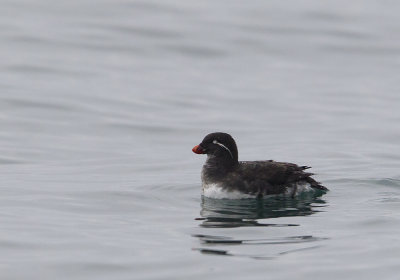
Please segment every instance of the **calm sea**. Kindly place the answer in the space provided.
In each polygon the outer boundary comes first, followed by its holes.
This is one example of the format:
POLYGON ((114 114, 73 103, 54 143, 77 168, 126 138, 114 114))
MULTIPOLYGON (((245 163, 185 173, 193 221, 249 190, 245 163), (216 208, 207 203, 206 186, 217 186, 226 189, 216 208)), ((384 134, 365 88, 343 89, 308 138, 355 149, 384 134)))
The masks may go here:
POLYGON ((0 21, 0 278, 4 280, 27 279, 283 279, 399 279, 400 269, 400 27, 399 23, 400 1, 345 1, 252 1, 102 0, 96 1, 0 0, 0 21), (237 141, 241 160, 271 159, 312 166, 317 179, 331 190, 324 196, 302 196, 292 200, 279 198, 233 201, 201 198, 200 171, 205 158, 190 151, 208 132, 230 132, 237 141))

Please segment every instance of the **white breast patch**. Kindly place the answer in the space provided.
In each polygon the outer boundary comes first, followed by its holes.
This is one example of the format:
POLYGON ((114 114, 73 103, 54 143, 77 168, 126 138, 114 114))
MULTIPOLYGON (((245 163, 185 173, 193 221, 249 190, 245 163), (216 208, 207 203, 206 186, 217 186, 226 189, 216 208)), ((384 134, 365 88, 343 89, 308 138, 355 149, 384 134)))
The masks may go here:
MULTIPOLYGON (((220 187, 218 183, 213 183, 211 184, 203 184, 203 195, 210 198, 219 199, 239 199, 256 198, 257 196, 255 195, 245 194, 238 191, 229 191, 225 189, 220 187)), ((304 182, 305 183, 298 183, 295 189, 293 187, 289 187, 283 195, 288 195, 292 197, 294 189, 295 191, 294 195, 298 195, 303 192, 313 191, 314 190, 308 183, 304 182)))
POLYGON ((237 191, 228 191, 220 187, 218 184, 214 183, 215 184, 203 184, 203 195, 210 198, 221 199, 238 199, 253 198, 257 197, 255 195, 251 195, 242 193, 237 191))

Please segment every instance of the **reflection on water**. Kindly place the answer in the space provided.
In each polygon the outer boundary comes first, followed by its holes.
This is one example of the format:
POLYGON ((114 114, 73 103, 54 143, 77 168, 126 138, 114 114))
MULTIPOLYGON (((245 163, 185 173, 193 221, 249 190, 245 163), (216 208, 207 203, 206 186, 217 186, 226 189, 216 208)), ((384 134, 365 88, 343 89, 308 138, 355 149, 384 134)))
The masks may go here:
POLYGON ((312 249, 320 248, 321 246, 317 245, 315 246, 307 247, 298 249, 288 250, 277 253, 276 255, 270 256, 263 254, 256 255, 254 254, 242 254, 232 253, 226 250, 210 249, 199 248, 193 249, 203 253, 201 254, 220 255, 231 256, 240 257, 244 257, 253 259, 266 260, 272 259, 282 255, 288 254, 290 253, 304 251, 312 249))
POLYGON ((194 237, 198 237, 203 244, 279 244, 300 243, 309 242, 323 239, 325 238, 318 238, 310 235, 300 236, 293 236, 282 238, 255 239, 251 239, 247 240, 245 239, 241 240, 237 240, 230 238, 221 236, 201 235, 194 235, 194 237))
MULTIPOLYGON (((261 199, 247 199, 239 200, 217 199, 202 197, 201 208, 201 218, 195 219, 202 221, 199 226, 203 228, 227 228, 250 227, 282 227, 299 226, 299 224, 277 223, 265 223, 265 219, 296 216, 307 216, 321 211, 326 204, 325 200, 319 197, 324 193, 308 193, 294 198, 283 196, 273 197, 261 199), (261 218, 264 222, 260 222, 261 218)), ((236 238, 227 236, 200 234, 196 234, 192 236, 198 239, 203 247, 193 249, 205 254, 245 257, 256 259, 270 259, 281 255, 321 247, 317 245, 302 247, 293 247, 297 244, 300 244, 325 240, 326 238, 309 235, 305 235, 283 236, 253 239, 249 238, 236 238), (232 252, 223 248, 214 248, 217 246, 232 246, 230 245, 253 246, 273 246, 282 245, 287 247, 273 251, 274 250, 266 250, 269 253, 265 254, 263 249, 260 249, 261 254, 255 253, 232 252)))
POLYGON ((216 199, 202 197, 201 209, 200 213, 202 217, 197 220, 204 220, 199 226, 206 227, 220 227, 224 228, 250 226, 296 226, 296 224, 282 224, 260 223, 256 219, 262 219, 295 216, 306 216, 319 212, 326 202, 320 197, 323 193, 307 193, 295 198, 291 198, 284 196, 273 197, 261 199, 244 199, 240 200, 216 199))

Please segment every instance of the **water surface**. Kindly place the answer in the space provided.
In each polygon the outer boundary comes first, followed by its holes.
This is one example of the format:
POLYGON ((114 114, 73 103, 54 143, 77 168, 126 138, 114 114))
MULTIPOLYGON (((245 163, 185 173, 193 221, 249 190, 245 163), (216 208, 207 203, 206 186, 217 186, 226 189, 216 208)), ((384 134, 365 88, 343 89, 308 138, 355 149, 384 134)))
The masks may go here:
POLYGON ((111 0, 91 1, 3 1, 0 10, 0 51, 2 55, 0 89, 0 157, 1 187, 0 270, 3 279, 223 279, 231 278, 245 279, 317 279, 397 279, 399 273, 400 199, 399 150, 400 90, 398 75, 400 68, 399 3, 392 1, 338 1, 322 3, 318 1, 204 1, 200 2, 111 0), (240 160, 271 159, 312 166, 317 179, 331 190, 325 196, 300 196, 293 200, 283 198, 239 201, 214 200, 201 197, 200 171, 205 158, 192 153, 190 149, 212 131, 230 132, 237 140, 240 160))

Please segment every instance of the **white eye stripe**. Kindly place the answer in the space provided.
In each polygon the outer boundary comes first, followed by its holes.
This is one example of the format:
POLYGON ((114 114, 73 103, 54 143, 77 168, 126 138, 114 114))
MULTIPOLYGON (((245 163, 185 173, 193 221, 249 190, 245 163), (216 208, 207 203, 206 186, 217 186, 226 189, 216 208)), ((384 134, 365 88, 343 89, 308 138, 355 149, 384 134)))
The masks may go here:
POLYGON ((218 142, 217 140, 213 140, 213 143, 220 146, 221 147, 227 150, 231 156, 233 160, 234 158, 230 150, 228 149, 230 148, 228 148, 224 145, 223 144, 218 142))

